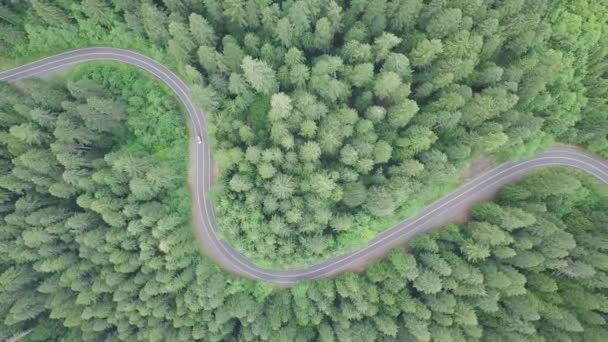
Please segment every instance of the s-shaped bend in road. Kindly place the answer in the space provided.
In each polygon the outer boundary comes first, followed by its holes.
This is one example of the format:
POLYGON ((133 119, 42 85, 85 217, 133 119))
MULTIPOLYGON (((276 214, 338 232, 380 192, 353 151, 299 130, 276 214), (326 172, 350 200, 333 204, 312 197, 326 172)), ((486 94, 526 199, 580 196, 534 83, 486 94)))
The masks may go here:
POLYGON ((564 166, 573 167, 590 173, 604 183, 608 183, 608 162, 575 148, 556 146, 527 160, 516 162, 507 162, 469 181, 426 207, 413 217, 404 220, 379 234, 363 248, 308 267, 286 270, 276 270, 266 269, 256 266, 228 244, 218 238, 217 226, 208 194, 212 179, 212 161, 206 134, 206 123, 204 113, 193 104, 188 86, 174 73, 161 64, 148 57, 136 52, 119 48, 95 47, 74 50, 52 56, 8 70, 0 72, 0 81, 13 82, 23 78, 43 76, 81 63, 102 60, 118 61, 136 66, 155 76, 172 89, 188 114, 190 132, 191 136, 201 136, 202 144, 194 143, 195 139, 191 139, 190 174, 190 189, 192 201, 193 223, 197 239, 206 253, 225 269, 248 278, 266 281, 281 285, 291 285, 299 280, 327 278, 348 271, 356 270, 383 255, 392 248, 404 243, 417 234, 449 222, 478 201, 489 197, 504 185, 520 178, 525 174, 537 168, 549 166, 564 166))

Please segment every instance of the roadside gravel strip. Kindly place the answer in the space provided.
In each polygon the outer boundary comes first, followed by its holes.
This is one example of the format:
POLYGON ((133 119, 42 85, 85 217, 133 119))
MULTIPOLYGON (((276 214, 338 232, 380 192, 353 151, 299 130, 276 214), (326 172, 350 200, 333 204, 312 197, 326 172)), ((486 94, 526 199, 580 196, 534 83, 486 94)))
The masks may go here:
POLYGON ((190 167, 189 180, 193 209, 193 224, 197 238, 204 251, 225 269, 246 277, 286 286, 303 279, 317 279, 331 277, 349 270, 356 270, 387 253, 392 248, 404 243, 416 235, 448 222, 478 201, 491 197, 500 187, 520 178, 527 173, 537 168, 549 166, 569 166, 588 172, 603 182, 608 184, 608 162, 571 147, 556 146, 528 160, 517 162, 507 162, 481 175, 462 185, 455 190, 429 205, 413 217, 407 219, 379 234, 364 248, 308 267, 288 270, 274 270, 257 267, 229 245, 218 238, 217 226, 210 201, 207 195, 212 179, 212 160, 206 134, 206 123, 204 113, 192 103, 188 86, 179 77, 164 66, 150 58, 133 51, 118 48, 96 47, 73 50, 52 56, 8 70, 0 72, 0 81, 12 82, 29 77, 40 77, 85 62, 104 60, 119 61, 139 67, 163 81, 173 90, 189 116, 189 127, 192 138, 190 148, 190 167), (202 143, 198 145, 194 139, 197 135, 201 137, 202 143))

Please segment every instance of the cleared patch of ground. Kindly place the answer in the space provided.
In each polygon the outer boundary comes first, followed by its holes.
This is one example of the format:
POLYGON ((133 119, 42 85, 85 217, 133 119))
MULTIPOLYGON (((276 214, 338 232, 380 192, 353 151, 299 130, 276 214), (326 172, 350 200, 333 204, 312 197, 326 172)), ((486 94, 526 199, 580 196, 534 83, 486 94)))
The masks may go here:
MULTIPOLYGON (((471 163, 467 169, 462 175, 460 180, 462 184, 468 182, 476 177, 481 175, 492 168, 492 160, 490 156, 482 155, 481 157, 471 163)), ((463 210, 458 215, 454 216, 452 222, 459 223, 464 223, 470 219, 470 210, 463 210)))
POLYGON ((492 161, 491 157, 484 155, 483 154, 480 158, 472 162, 467 169, 463 174, 461 178, 461 182, 463 183, 467 182, 476 177, 491 169, 492 165, 492 161))
POLYGON ((212 181, 216 181, 219 176, 219 172, 220 173, 219 169, 215 163, 213 164, 212 173, 212 181))

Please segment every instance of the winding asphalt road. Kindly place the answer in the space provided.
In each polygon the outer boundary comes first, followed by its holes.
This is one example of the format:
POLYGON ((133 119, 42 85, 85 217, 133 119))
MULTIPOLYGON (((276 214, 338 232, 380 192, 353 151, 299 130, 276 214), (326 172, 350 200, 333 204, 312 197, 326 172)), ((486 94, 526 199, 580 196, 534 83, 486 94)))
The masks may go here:
POLYGON ((204 251, 225 269, 249 278, 266 281, 281 285, 289 285, 303 279, 315 279, 331 277, 346 271, 356 270, 387 253, 390 249, 404 243, 415 235, 450 221, 479 201, 490 197, 502 186, 520 178, 525 174, 537 168, 549 166, 569 166, 588 172, 603 182, 608 184, 608 162, 585 153, 578 149, 565 146, 556 146, 528 160, 517 162, 507 162, 477 177, 429 205, 414 216, 403 221, 379 234, 364 248, 308 267, 288 270, 276 270, 266 269, 256 266, 225 242, 218 238, 216 220, 207 194, 212 181, 212 159, 206 135, 206 123, 204 113, 193 104, 188 87, 178 76, 161 64, 148 57, 136 52, 118 48, 97 47, 73 50, 46 58, 8 70, 0 72, 0 81, 13 82, 26 77, 39 77, 68 68, 73 65, 91 61, 106 60, 119 61, 139 67, 163 81, 173 90, 189 116, 189 127, 192 137, 199 136, 203 139, 202 144, 198 144, 191 138, 189 183, 193 204, 193 222, 197 238, 204 251))

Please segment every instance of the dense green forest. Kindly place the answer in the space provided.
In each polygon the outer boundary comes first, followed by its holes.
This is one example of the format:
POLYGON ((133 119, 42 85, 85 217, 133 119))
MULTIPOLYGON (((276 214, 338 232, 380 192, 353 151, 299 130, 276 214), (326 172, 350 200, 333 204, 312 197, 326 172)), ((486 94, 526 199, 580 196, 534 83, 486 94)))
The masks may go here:
POLYGON ((185 174, 185 129, 174 99, 156 83, 130 69, 111 65, 83 66, 63 79, 51 81, 29 80, 0 87, 0 200, 0 337, 23 337, 23 341, 92 341, 96 340, 187 341, 193 340, 286 341, 472 341, 606 341, 608 334, 608 189, 587 176, 559 169, 545 170, 500 191, 495 202, 482 203, 473 210, 471 222, 460 226, 452 225, 413 240, 408 251, 398 249, 360 274, 345 274, 333 280, 297 283, 292 289, 275 289, 270 285, 231 276, 200 255, 186 219, 189 211, 184 183, 175 180, 185 174), (171 132, 175 140, 153 144, 171 132))
MULTIPOLYGON (((52 301, 65 306, 52 309, 47 314, 56 319, 64 319, 68 328, 79 324, 72 309, 112 298, 102 298, 111 283, 127 290, 123 281, 132 282, 137 269, 142 276, 157 271, 171 277, 190 263, 199 251, 190 240, 189 218, 190 208, 185 179, 187 156, 187 133, 183 115, 170 91, 157 82, 128 67, 110 64, 94 65, 78 67, 63 79, 48 81, 27 79, 14 86, 0 83, 0 270, 0 297, 3 328, 0 337, 49 309, 52 301), (62 295, 67 300, 71 291, 87 287, 89 292, 80 294, 77 303, 62 302, 62 295), (55 299, 46 298, 50 293, 55 299)), ((56 321, 46 321, 40 325, 41 337, 37 337, 36 330, 29 336, 35 340, 46 341, 45 335, 62 326, 56 321)), ((96 323, 103 331, 109 323, 96 323)))
POLYGON ((215 160, 220 170, 214 203, 223 238, 259 263, 284 265, 310 262, 364 243, 378 232, 453 187, 465 166, 481 155, 492 155, 498 161, 526 156, 556 140, 581 144, 604 156, 608 155, 607 56, 608 9, 605 2, 588 0, 428 1, 419 0, 333 1, 206 0, 120 1, 92 0, 12 1, 0 8, 2 53, 11 58, 33 56, 70 47, 106 44, 139 49, 176 68, 193 86, 193 95, 210 118, 215 160))
MULTIPOLYGON (((608 7, 605 2, 589 0, 358 0, 352 1, 302 0, 277 3, 266 0, 7 0, 0 5, 0 67, 72 47, 110 45, 137 49, 172 67, 191 84, 193 95, 209 117, 214 157, 221 173, 212 196, 222 235, 232 244, 258 262, 290 264, 309 262, 359 244, 452 186, 464 168, 482 154, 498 160, 520 158, 559 140, 577 144, 608 157, 608 7)), ((185 119, 171 93, 156 81, 131 68, 110 63, 85 65, 53 80, 23 80, 14 85, 0 83, 0 340, 21 337, 23 341, 405 341, 608 341, 608 189, 587 176, 563 169, 544 170, 503 189, 493 202, 478 204, 469 223, 444 227, 414 239, 406 249, 398 249, 360 273, 348 273, 331 280, 302 282, 287 290, 227 274, 200 253, 189 226, 190 203, 186 186, 187 134, 185 119)))

